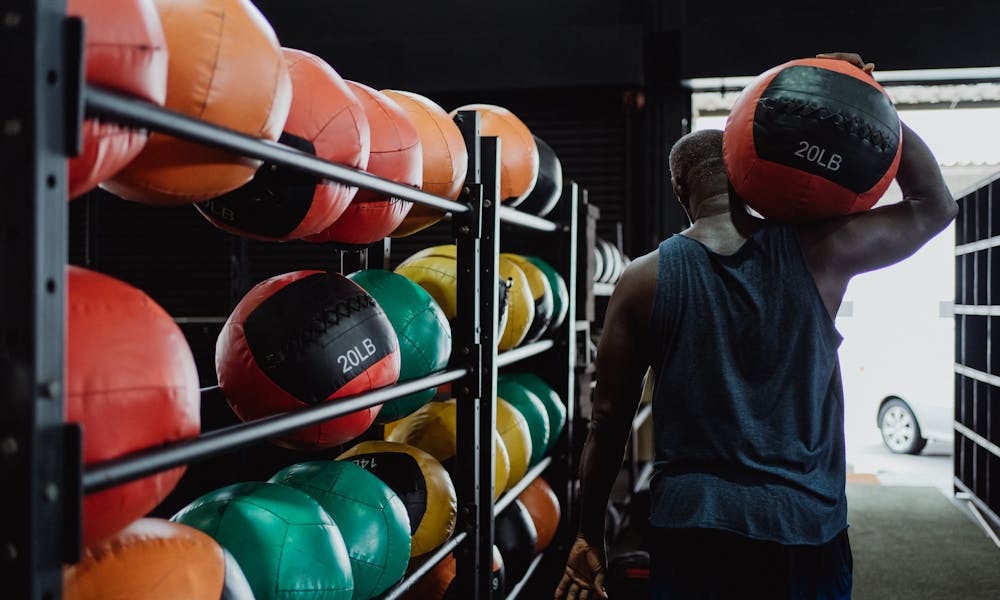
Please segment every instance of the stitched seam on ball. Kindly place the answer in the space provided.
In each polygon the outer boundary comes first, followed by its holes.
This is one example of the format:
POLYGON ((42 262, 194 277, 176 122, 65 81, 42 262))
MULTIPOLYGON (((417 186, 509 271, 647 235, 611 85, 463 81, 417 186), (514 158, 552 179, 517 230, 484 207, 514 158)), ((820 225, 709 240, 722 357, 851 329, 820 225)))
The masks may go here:
POLYGON ((342 318, 347 318, 358 312, 377 305, 374 299, 366 294, 358 294, 349 298, 341 300, 321 311, 317 316, 310 320, 306 326, 299 334, 289 338, 280 348, 283 352, 298 351, 308 345, 316 342, 329 328, 339 325, 342 318))
POLYGON ((761 98, 758 103, 763 109, 776 113, 822 122, 828 122, 850 135, 857 137, 884 152, 888 152, 893 141, 884 133, 875 129, 868 121, 855 117, 808 100, 783 98, 761 98))
POLYGON ((205 96, 203 104, 197 115, 200 118, 204 118, 204 114, 207 109, 209 99, 212 95, 212 90, 214 83, 215 77, 218 72, 218 65, 222 50, 223 40, 223 32, 225 28, 226 20, 226 13, 224 7, 221 12, 220 18, 218 42, 215 55, 212 66, 211 77, 208 83, 207 92, 205 96))

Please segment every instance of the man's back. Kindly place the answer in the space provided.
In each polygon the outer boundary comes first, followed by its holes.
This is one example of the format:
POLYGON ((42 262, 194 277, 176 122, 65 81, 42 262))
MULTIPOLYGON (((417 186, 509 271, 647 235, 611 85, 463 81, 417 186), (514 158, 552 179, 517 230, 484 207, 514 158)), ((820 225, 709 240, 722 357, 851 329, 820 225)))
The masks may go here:
POLYGON ((847 526, 844 487, 843 397, 836 353, 841 340, 816 289, 792 227, 765 225, 752 234, 733 254, 722 254, 685 235, 675 235, 659 245, 658 276, 650 323, 650 361, 657 375, 653 401, 656 447, 652 523, 659 527, 724 529, 752 538, 787 544, 823 544, 847 526))

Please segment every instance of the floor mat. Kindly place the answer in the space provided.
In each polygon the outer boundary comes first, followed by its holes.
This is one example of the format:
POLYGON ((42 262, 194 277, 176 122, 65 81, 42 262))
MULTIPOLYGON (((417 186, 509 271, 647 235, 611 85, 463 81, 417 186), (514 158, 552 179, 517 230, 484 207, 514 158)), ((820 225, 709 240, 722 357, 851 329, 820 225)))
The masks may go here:
POLYGON ((850 538, 854 556, 854 600, 867 600, 895 598, 910 600, 932 599, 997 600, 1000 596, 1000 550, 973 521, 938 490, 930 487, 915 487, 848 484, 850 538))

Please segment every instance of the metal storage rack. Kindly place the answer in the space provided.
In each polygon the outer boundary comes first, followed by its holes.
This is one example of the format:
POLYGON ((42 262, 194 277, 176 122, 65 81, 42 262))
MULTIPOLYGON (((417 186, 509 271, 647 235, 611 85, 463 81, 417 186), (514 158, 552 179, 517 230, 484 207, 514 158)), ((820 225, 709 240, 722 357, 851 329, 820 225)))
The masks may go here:
POLYGON ((958 200, 960 211, 956 221, 955 322, 955 413, 954 484, 956 492, 968 498, 981 523, 989 530, 1000 533, 1000 203, 1000 177, 995 177, 958 200))
MULTIPOLYGON (((575 502, 574 438, 577 209, 580 192, 575 184, 566 186, 555 222, 499 206, 499 139, 479 138, 477 113, 463 113, 459 119, 470 153, 470 169, 462 196, 455 202, 292 150, 86 85, 82 81, 82 29, 79 20, 65 18, 65 3, 59 0, 12 0, 0 12, 0 49, 21 59, 2 63, 0 77, 8 91, 0 100, 0 155, 6 199, 0 206, 0 275, 6 283, 0 332, 0 478, 7 500, 0 522, 0 570, 11 597, 52 600, 61 596, 62 564, 79 558, 82 496, 153 473, 262 442, 268 438, 451 381, 458 401, 458 524, 454 536, 381 598, 397 599, 452 550, 458 561, 456 580, 462 598, 490 599, 493 518, 539 475, 551 467, 550 481, 567 510, 575 502), (63 422, 64 283, 67 249, 66 157, 74 153, 83 114, 146 128, 451 212, 458 253, 459 314, 454 324, 452 363, 447 371, 304 410, 205 433, 196 438, 97 464, 82 466, 80 427, 63 422), (569 286, 569 310, 565 324, 548 339, 498 355, 495 342, 496 294, 480 292, 494 289, 501 221, 526 231, 543 232, 556 241, 553 262, 569 286), (555 452, 494 503, 492 487, 494 463, 493 444, 497 369, 529 357, 567 404, 568 424, 555 452)), ((507 598, 515 598, 547 555, 542 553, 507 598)), ((564 510, 560 529, 563 539, 570 533, 571 511, 564 510)))

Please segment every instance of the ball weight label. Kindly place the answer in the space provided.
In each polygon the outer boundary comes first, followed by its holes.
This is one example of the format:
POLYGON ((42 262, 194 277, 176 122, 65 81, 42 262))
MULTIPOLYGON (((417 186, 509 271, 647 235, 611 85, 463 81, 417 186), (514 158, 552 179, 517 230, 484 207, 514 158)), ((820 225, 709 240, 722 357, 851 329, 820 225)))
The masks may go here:
POLYGON ((348 373, 355 367, 359 366, 367 359, 376 354, 376 346, 370 338, 365 338, 360 345, 356 345, 343 354, 337 356, 337 362, 342 368, 344 373, 348 373))
POLYGON ((816 164, 832 172, 838 171, 841 167, 843 159, 841 155, 834 152, 828 152, 825 148, 812 144, 805 140, 798 141, 798 149, 794 154, 799 157, 816 164))

